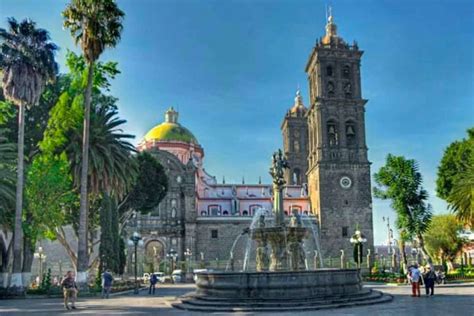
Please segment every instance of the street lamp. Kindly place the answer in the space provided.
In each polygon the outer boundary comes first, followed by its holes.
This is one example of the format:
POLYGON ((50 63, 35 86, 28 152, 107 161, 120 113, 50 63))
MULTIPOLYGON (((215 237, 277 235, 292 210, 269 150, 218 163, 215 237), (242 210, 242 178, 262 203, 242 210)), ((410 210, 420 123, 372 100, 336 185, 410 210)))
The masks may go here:
POLYGON ((39 261, 39 278, 40 282, 42 281, 43 273, 43 262, 46 258, 47 257, 44 253, 43 249, 40 245, 38 248, 38 252, 34 253, 34 258, 37 258, 39 261))
POLYGON ((358 228, 350 239, 350 241, 354 246, 354 253, 357 257, 355 258, 357 263, 357 266, 360 270, 361 264, 362 248, 362 244, 366 242, 367 240, 362 234, 360 230, 358 228))
POLYGON ((135 283, 135 287, 134 294, 138 294, 139 292, 138 288, 137 271, 137 247, 143 245, 143 241, 142 238, 139 233, 135 231, 132 235, 128 241, 129 246, 134 246, 134 271, 135 283))
POLYGON ((170 249, 166 256, 169 259, 167 260, 171 260, 171 274, 174 270, 175 260, 177 259, 178 255, 178 254, 174 249, 170 249))
POLYGON ((187 261, 188 268, 188 272, 191 272, 191 265, 190 267, 191 261, 192 253, 190 249, 188 248, 187 248, 184 254, 187 259, 188 263, 187 261))

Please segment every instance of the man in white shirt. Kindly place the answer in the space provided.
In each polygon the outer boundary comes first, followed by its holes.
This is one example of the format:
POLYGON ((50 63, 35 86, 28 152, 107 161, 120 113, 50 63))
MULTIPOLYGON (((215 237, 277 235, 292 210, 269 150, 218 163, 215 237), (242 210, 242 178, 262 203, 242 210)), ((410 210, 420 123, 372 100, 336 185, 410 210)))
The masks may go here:
POLYGON ((414 297, 418 296, 419 297, 421 296, 420 293, 421 273, 419 269, 417 263, 415 266, 410 269, 409 275, 412 285, 412 296, 414 297))

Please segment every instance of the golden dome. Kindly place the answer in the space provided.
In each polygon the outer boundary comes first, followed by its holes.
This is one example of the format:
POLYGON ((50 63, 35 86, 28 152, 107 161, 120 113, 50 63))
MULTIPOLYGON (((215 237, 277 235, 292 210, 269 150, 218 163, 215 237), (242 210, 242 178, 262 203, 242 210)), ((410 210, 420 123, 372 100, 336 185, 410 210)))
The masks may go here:
POLYGON ((152 141, 179 141, 189 143, 198 144, 198 142, 194 135, 187 129, 178 123, 178 117, 179 113, 177 112, 172 107, 165 112, 165 122, 158 125, 153 128, 145 135, 144 140, 145 142, 152 141))

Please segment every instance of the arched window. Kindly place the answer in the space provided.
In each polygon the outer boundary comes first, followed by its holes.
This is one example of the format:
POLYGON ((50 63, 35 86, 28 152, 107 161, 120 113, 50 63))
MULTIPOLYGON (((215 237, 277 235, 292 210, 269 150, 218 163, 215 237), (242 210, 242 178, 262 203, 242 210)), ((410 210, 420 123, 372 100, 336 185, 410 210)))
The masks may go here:
POLYGON ((207 212, 203 210, 201 212, 201 216, 207 216, 207 212))
POLYGON ((209 205, 208 208, 208 212, 210 216, 219 216, 221 212, 221 208, 220 205, 209 205))
POLYGON ((344 94, 346 98, 351 98, 352 96, 352 87, 350 82, 348 82, 344 84, 344 94))
POLYGON ((350 67, 349 65, 345 65, 342 69, 342 77, 348 79, 350 78, 351 70, 350 72, 350 67))
POLYGON ((250 214, 252 217, 258 209, 262 208, 263 207, 259 204, 253 204, 255 205, 251 205, 249 206, 250 214))
POLYGON ((284 211, 284 215, 287 216, 288 216, 288 211, 284 211))
POLYGON ((354 122, 348 121, 350 122, 346 122, 345 130, 346 136, 347 146, 355 146, 356 144, 356 131, 354 122))
POLYGON ((327 122, 327 126, 328 142, 329 146, 336 146, 339 144, 339 140, 337 124, 335 121, 332 120, 327 122))
POLYGON ((334 83, 332 83, 331 81, 327 83, 327 93, 328 97, 334 97, 335 93, 335 88, 334 83))
POLYGON ((300 174, 300 170, 296 168, 293 170, 292 179, 292 184, 295 185, 300 185, 301 183, 300 174))
POLYGON ((299 151, 300 153, 300 144, 298 139, 295 139, 293 143, 293 146, 294 152, 298 153, 299 151))
POLYGON ((222 214, 225 216, 228 216, 229 214, 230 213, 226 210, 224 210, 222 214))
POLYGON ((249 211, 245 210, 242 212, 242 216, 248 216, 248 212, 249 211))
POLYGON ((306 210, 302 213, 305 215, 309 215, 307 210, 306 210))
POLYGON ((329 76, 333 76, 333 70, 332 65, 331 67, 330 65, 326 67, 326 75, 329 76))

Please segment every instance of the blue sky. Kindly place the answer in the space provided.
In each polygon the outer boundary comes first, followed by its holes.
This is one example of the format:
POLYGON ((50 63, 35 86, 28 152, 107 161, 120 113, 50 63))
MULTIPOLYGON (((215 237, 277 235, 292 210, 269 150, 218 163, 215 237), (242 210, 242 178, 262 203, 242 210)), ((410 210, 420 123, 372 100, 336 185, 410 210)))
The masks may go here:
MULTIPOLYGON (((119 5, 126 13, 122 42, 116 48, 105 53, 101 59, 118 61, 122 73, 113 83, 112 93, 119 98, 120 115, 128 120, 127 131, 137 135, 137 141, 153 126, 162 121, 164 109, 172 105, 179 109, 181 123, 192 131, 204 148, 206 169, 220 179, 225 175, 227 181, 241 182, 243 175, 248 182, 256 182, 259 176, 269 183, 268 169, 270 154, 281 145, 280 125, 286 110, 292 105, 296 87, 300 85, 306 106, 308 102, 307 83, 304 67, 316 39, 324 34, 326 1, 266 0, 197 1, 119 0, 119 5)), ((367 138, 373 174, 382 165, 387 154, 392 153, 415 159, 419 162, 435 213, 446 212, 446 204, 435 196, 436 170, 444 149, 451 141, 464 137, 466 128, 474 125, 474 2, 469 0, 419 1, 385 0, 339 1, 330 1, 340 35, 348 41, 357 40, 360 48, 365 51, 362 63, 363 97, 369 99, 366 109, 367 138)), ((57 57, 63 71, 66 49, 76 50, 68 32, 62 29, 61 12, 67 2, 60 0, 0 0, 0 27, 6 27, 6 17, 13 16, 19 19, 29 17, 50 31, 52 39, 62 48, 57 57)), ((374 200, 374 224, 377 243, 382 243, 386 235, 381 216, 395 217, 388 204, 374 200)))

